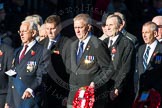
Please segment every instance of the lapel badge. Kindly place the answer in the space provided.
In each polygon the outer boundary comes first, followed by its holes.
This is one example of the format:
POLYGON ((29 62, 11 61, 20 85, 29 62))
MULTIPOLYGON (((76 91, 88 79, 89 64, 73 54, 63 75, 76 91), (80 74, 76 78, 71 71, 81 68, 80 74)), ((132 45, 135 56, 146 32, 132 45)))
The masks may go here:
POLYGON ((112 47, 111 54, 111 58, 113 62, 114 60, 115 54, 117 51, 115 47, 112 47))
POLYGON ((36 53, 34 50, 31 50, 31 54, 33 57, 36 53))
POLYGON ((88 45, 86 49, 88 51, 90 49, 90 45, 88 45))
POLYGON ((114 54, 117 52, 117 51, 115 47, 112 47, 111 53, 114 54))
POLYGON ((155 57, 158 53, 158 51, 153 53, 153 57, 155 57))
POLYGON ((34 61, 28 61, 27 66, 27 72, 31 72, 35 69, 36 65, 36 62, 34 61))
POLYGON ((0 49, 0 57, 3 56, 3 53, 0 49))
POLYGON ((84 62, 85 64, 89 64, 93 62, 94 60, 94 56, 86 56, 84 62))

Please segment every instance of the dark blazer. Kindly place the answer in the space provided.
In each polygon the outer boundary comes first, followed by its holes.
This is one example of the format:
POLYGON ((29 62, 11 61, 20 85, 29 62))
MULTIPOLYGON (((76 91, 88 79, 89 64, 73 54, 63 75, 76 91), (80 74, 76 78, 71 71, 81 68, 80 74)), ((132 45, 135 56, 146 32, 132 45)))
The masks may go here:
MULTIPOLYGON (((48 95, 48 108, 53 108, 54 105, 55 107, 56 108, 60 108, 64 106, 65 107, 62 102, 63 102, 65 98, 67 98, 69 90, 68 83, 69 78, 69 74, 67 74, 65 64, 65 59, 67 59, 68 58, 65 53, 67 53, 69 51, 68 48, 71 41, 67 37, 60 35, 60 37, 55 44, 51 47, 50 51, 51 53, 51 57, 52 67, 53 67, 55 71, 52 72, 52 71, 48 73, 47 85, 47 89, 49 89, 47 93, 48 95)), ((41 42, 39 43, 41 44, 46 48, 48 47, 49 39, 48 37, 41 42)))
POLYGON ((76 61, 76 57, 78 46, 78 44, 79 40, 74 40, 76 41, 72 42, 70 52, 69 50, 70 55, 71 53, 69 62, 71 72, 70 75, 69 84, 70 82, 70 91, 68 99, 68 104, 72 104, 72 103, 75 93, 78 89, 79 88, 83 86, 88 86, 92 81, 96 84, 95 85, 96 90, 95 95, 96 98, 94 108, 101 108, 105 107, 106 96, 103 96, 106 91, 107 93, 107 86, 105 86, 106 82, 110 79, 114 71, 113 70, 113 66, 110 57, 110 53, 108 53, 108 50, 101 41, 94 36, 91 36, 91 37, 84 51, 80 61, 77 65, 76 61))
MULTIPOLYGON (((67 57, 65 53, 69 51, 69 44, 71 43, 71 39, 68 38, 62 35, 60 37, 55 44, 54 43, 50 50, 51 52, 51 60, 54 67, 55 71, 58 71, 58 74, 62 75, 61 74, 62 70, 65 70, 64 67, 63 61, 64 62, 66 58, 67 57)), ((40 42, 40 44, 41 44, 46 48, 48 47, 49 39, 50 38, 47 38, 40 42)), ((64 74, 64 72, 63 72, 63 76, 61 77, 66 77, 64 74)))
POLYGON ((2 106, 6 103, 4 103, 6 99, 1 97, 1 95, 7 95, 8 83, 8 76, 4 73, 7 71, 11 68, 11 65, 13 57, 12 54, 13 56, 13 49, 7 45, 1 43, 0 46, 0 108, 2 108, 2 106))
POLYGON ((152 55, 149 63, 147 67, 146 71, 144 71, 143 62, 142 64, 143 60, 143 56, 146 46, 146 44, 142 45, 139 49, 137 59, 137 72, 139 76, 139 91, 137 92, 141 93, 142 91, 146 91, 152 88, 153 88, 158 91, 161 95, 162 97, 162 71, 161 73, 162 67, 162 44, 160 44, 159 41, 152 55))
POLYGON ((124 31, 123 34, 125 36, 132 41, 136 49, 137 47, 137 50, 139 46, 139 42, 137 38, 137 37, 130 33, 126 31, 124 31))
MULTIPOLYGON (((109 49, 111 52, 111 56, 113 64, 115 70, 115 74, 114 74, 111 82, 109 82, 109 86, 113 89, 111 90, 118 89, 119 91, 119 95, 115 100, 115 104, 113 105, 117 106, 114 108, 122 107, 124 108, 126 105, 128 108, 128 103, 130 107, 131 102, 133 102, 133 83, 133 77, 135 66, 135 49, 133 43, 126 37, 121 33, 119 33, 119 36, 115 42, 109 49), (114 80, 114 84, 113 82, 114 80)), ((104 42, 107 46, 109 43, 109 38, 106 38, 104 41, 104 42)))
POLYGON ((7 98, 7 102, 11 107, 16 108, 24 107, 25 108, 23 105, 28 105, 29 108, 41 108, 42 106, 43 101, 44 97, 44 91, 43 82, 46 80, 44 79, 47 72, 51 70, 50 65, 51 67, 50 60, 50 55, 48 51, 39 44, 37 42, 26 54, 24 58, 19 62, 19 55, 22 48, 22 47, 16 50, 15 53, 15 58, 13 59, 12 68, 17 74, 14 76, 10 77, 9 84, 9 86, 7 98), (34 94, 34 99, 33 97, 29 99, 23 100, 21 98, 24 92, 27 88, 31 88, 33 90, 34 94), (24 103, 29 103, 27 104, 24 103), (20 85, 17 85, 18 84, 20 85))

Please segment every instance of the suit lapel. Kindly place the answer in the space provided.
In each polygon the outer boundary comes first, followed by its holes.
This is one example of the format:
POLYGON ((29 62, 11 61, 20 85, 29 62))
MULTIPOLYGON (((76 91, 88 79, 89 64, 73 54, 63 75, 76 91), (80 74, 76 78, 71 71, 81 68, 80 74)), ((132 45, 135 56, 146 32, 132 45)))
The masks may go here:
POLYGON ((46 38, 45 42, 44 40, 44 47, 47 48, 48 48, 49 38, 46 38))
POLYGON ((36 45, 37 47, 37 43, 24 55, 26 56, 22 59, 22 63, 23 61, 27 61, 33 56, 32 52, 36 52, 37 48, 36 45))
POLYGON ((77 65, 76 59, 77 55, 78 45, 79 40, 77 40, 73 43, 71 49, 72 47, 71 52, 71 58, 72 56, 71 60, 72 68, 75 72, 80 66, 82 62, 83 63, 85 59, 86 55, 88 55, 89 52, 92 44, 91 43, 92 38, 93 40, 93 35, 88 42, 85 48, 81 58, 78 64, 77 65))
MULTIPOLYGON (((114 46, 115 47, 115 49, 121 39, 123 35, 121 34, 119 34, 119 36, 112 46, 110 48, 110 52, 114 46)), ((108 41, 109 43, 109 38, 108 41)))
POLYGON ((59 50, 59 46, 62 39, 62 37, 61 37, 56 41, 58 42, 53 43, 53 44, 51 48, 51 52, 53 50, 59 50))
POLYGON ((106 45, 108 49, 109 42, 109 38, 106 38, 104 41, 104 42, 106 45))
POLYGON ((123 36, 120 32, 119 35, 119 36, 115 42, 114 45, 117 45, 123 36))
POLYGON ((111 53, 111 58, 113 61, 114 66, 116 66, 117 63, 118 65, 118 59, 120 59, 119 56, 119 51, 118 53, 119 49, 118 46, 119 48, 119 43, 122 37, 122 35, 119 35, 119 36, 113 45, 109 48, 111 53), (114 52, 111 50, 116 50, 116 53, 112 53, 114 52))
POLYGON ((73 71, 75 72, 78 67, 77 63, 76 62, 77 51, 78 43, 80 41, 77 40, 75 41, 73 41, 75 42, 71 44, 71 66, 73 71))
POLYGON ((154 54, 158 52, 159 50, 159 44, 160 44, 159 42, 156 46, 154 51, 153 54, 152 54, 148 65, 147 68, 148 70, 151 66, 152 61, 153 63, 154 58, 154 54))
MULTIPOLYGON (((141 64, 142 71, 140 72, 144 73, 145 71, 144 72, 143 59, 143 55, 145 51, 146 45, 145 43, 144 47, 142 47, 140 54, 140 58, 141 62, 142 66, 141 64)), ((147 67, 148 67, 148 66, 147 65, 147 67)))
MULTIPOLYGON (((35 55, 32 54, 32 51, 37 52, 37 44, 39 43, 37 43, 25 54, 24 58, 19 62, 21 63, 18 63, 19 61, 16 62, 19 64, 16 65, 16 69, 23 69, 24 65, 28 64, 26 63, 31 59, 29 58, 33 58, 31 57, 35 55)), ((19 56, 15 58, 17 59, 15 60, 19 60, 19 56)), ((20 54, 21 49, 19 52, 20 54)), ((21 74, 20 72, 19 74, 21 74)))
POLYGON ((78 65, 79 67, 81 63, 84 63, 84 61, 86 58, 86 56, 90 55, 88 54, 92 44, 91 43, 91 39, 94 37, 91 37, 86 46, 83 53, 79 63, 78 65))
POLYGON ((127 31, 124 30, 124 32, 122 34, 125 36, 127 36, 127 31))
POLYGON ((14 52, 16 52, 15 55, 14 60, 15 58, 15 65, 18 65, 19 63, 19 57, 20 53, 23 48, 22 46, 16 51, 14 52))

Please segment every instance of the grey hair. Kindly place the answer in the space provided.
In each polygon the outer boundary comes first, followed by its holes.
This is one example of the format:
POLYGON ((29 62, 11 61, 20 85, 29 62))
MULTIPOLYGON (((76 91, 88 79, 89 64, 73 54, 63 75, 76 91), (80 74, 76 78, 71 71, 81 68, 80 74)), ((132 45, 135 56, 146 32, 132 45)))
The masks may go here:
POLYGON ((112 18, 116 18, 117 22, 117 27, 121 27, 119 26, 123 24, 123 23, 122 19, 117 15, 111 14, 113 15, 110 15, 106 18, 108 19, 112 18))
POLYGON ((37 14, 36 14, 32 15, 32 16, 35 23, 40 25, 40 27, 43 23, 43 20, 41 16, 37 14))
POLYGON ((122 20, 126 21, 126 17, 124 16, 125 15, 120 12, 114 12, 114 15, 118 15, 122 20))
POLYGON ((157 31, 158 33, 158 28, 157 24, 151 21, 149 21, 145 23, 144 22, 143 27, 146 26, 150 26, 150 30, 153 31, 157 31))
POLYGON ((30 30, 34 30, 38 31, 37 24, 35 22, 27 20, 25 20, 21 22, 21 24, 25 23, 29 23, 29 28, 30 30))
POLYGON ((83 14, 78 14, 78 15, 74 17, 73 21, 79 20, 83 20, 86 24, 90 24, 91 26, 92 22, 92 21, 89 15, 87 14, 85 14, 81 13, 83 14))

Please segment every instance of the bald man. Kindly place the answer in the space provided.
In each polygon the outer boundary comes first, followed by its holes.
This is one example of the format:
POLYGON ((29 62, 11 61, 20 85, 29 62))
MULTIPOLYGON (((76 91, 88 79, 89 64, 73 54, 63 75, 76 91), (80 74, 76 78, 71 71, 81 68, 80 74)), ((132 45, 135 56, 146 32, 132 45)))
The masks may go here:
POLYGON ((152 20, 152 22, 156 23, 158 26, 158 33, 157 37, 156 37, 158 41, 162 43, 162 16, 155 16, 152 20))

